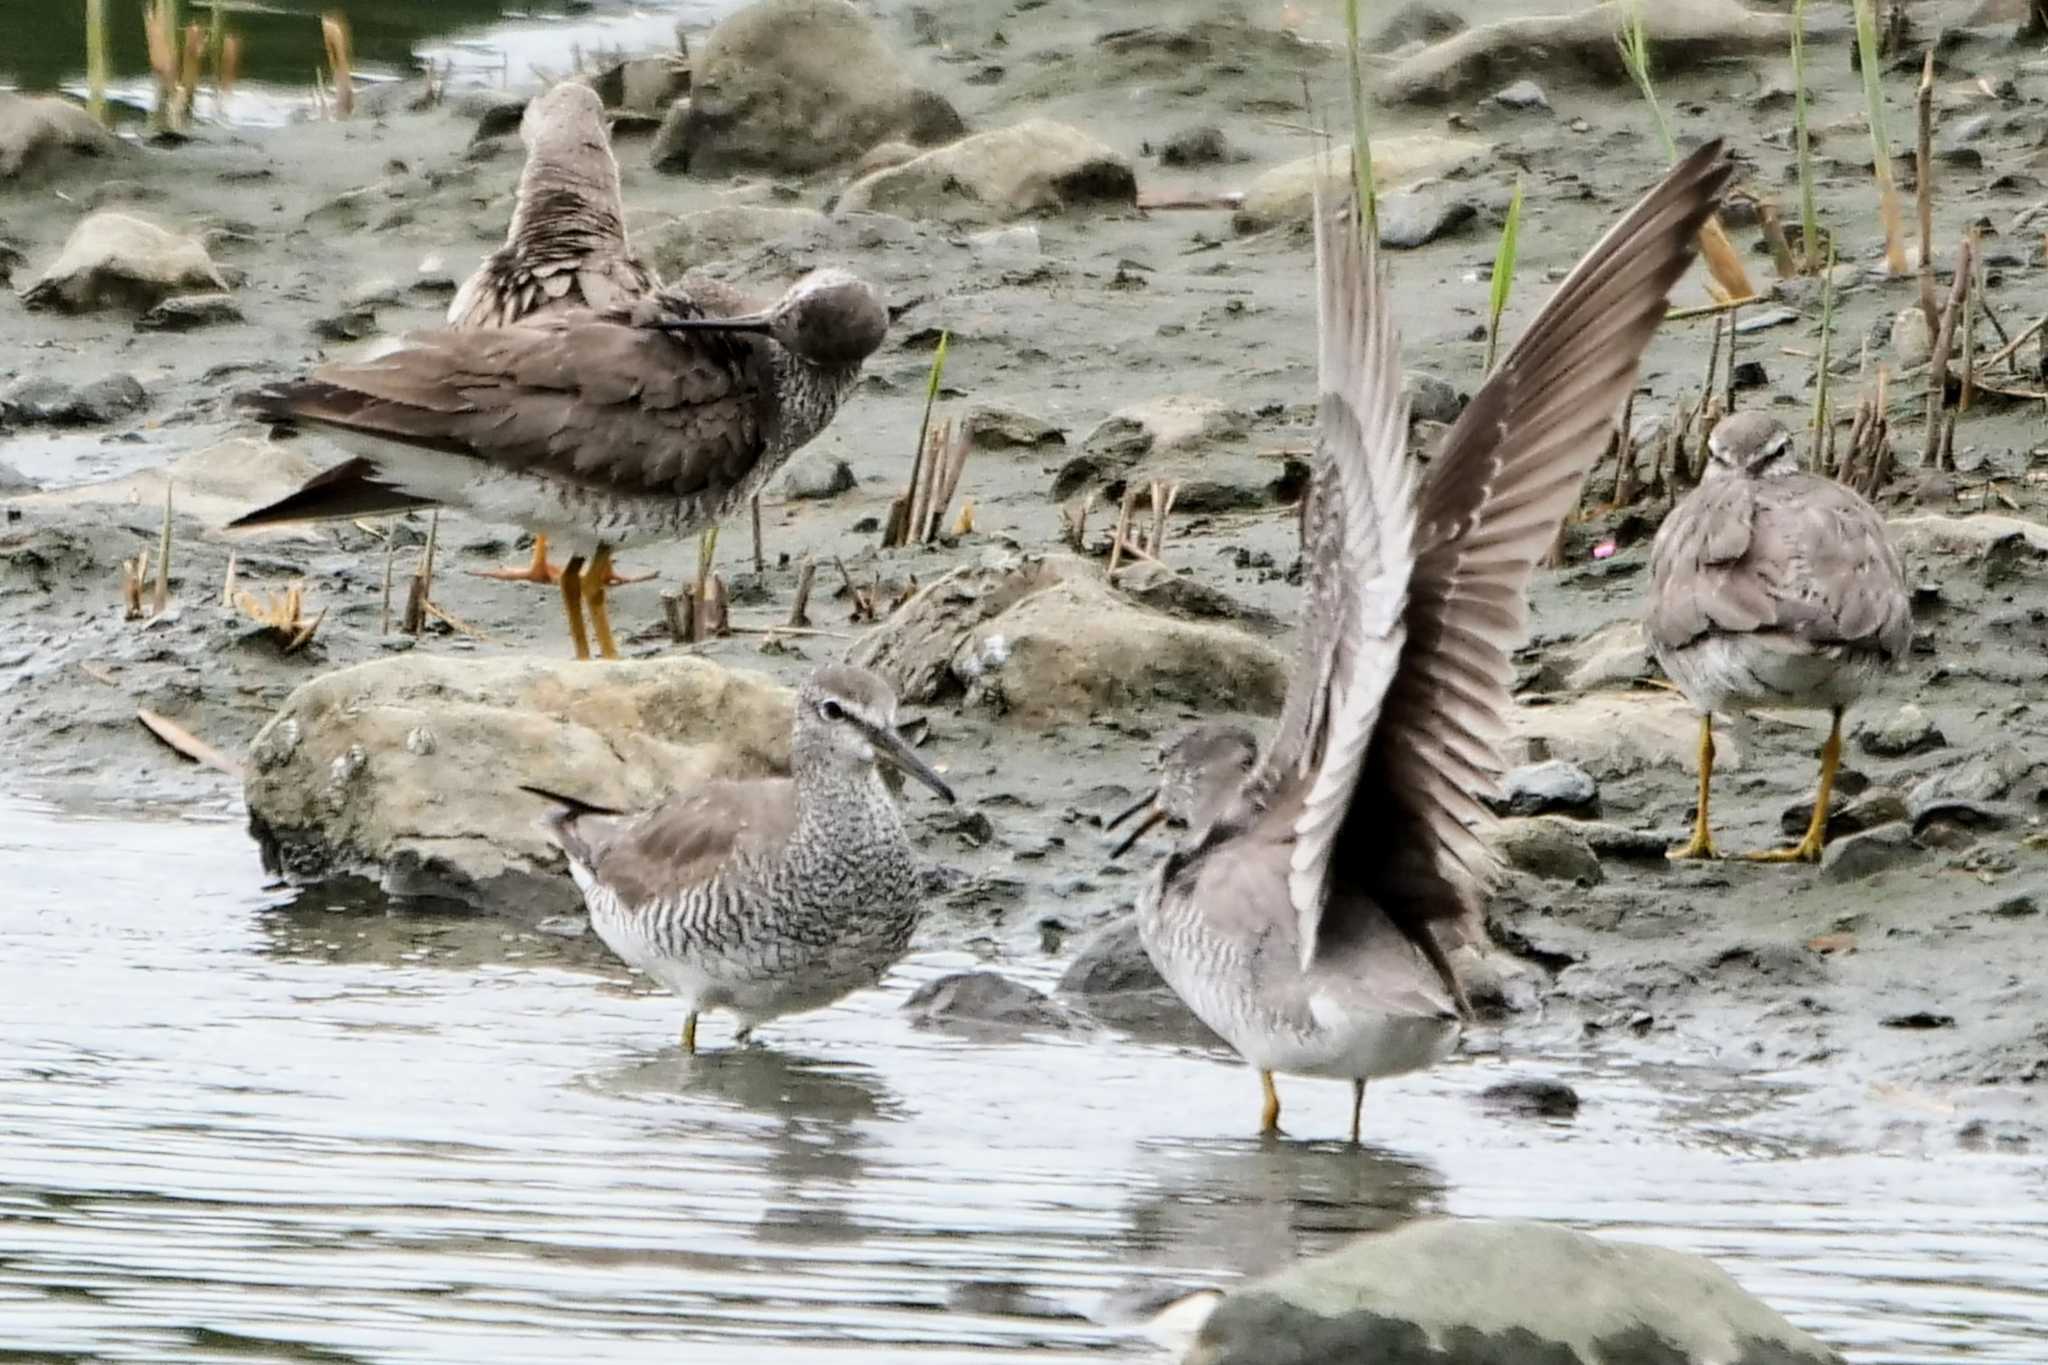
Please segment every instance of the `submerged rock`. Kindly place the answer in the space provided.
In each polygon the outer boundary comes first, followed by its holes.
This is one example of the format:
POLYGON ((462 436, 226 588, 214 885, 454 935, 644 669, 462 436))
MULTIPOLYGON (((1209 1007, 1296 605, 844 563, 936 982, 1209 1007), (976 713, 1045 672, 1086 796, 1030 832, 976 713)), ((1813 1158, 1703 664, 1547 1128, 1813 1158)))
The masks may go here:
POLYGON ((1509 866, 1548 880, 1567 880, 1583 885, 1597 885, 1604 879, 1599 857, 1583 834, 1575 828, 1576 822, 1554 815, 1503 819, 1488 835, 1488 842, 1509 866))
POLYGON ((694 67, 689 106, 674 148, 662 165, 698 176, 718 176, 745 169, 801 175, 853 162, 875 144, 895 138, 926 146, 958 136, 965 130, 958 114, 942 96, 916 86, 870 20, 846 0, 758 0, 727 16, 712 30, 694 67))
POLYGON ((921 1026, 1001 1027, 1006 1030, 1064 1030, 1073 1027, 1073 1018, 1050 997, 989 970, 949 974, 920 986, 901 1007, 921 1026))
POLYGON ((1705 1258, 1650 1245, 1609 1241, 1546 1223, 1436 1218, 1357 1238, 1338 1250, 1236 1287, 1215 1298, 1180 1359, 1205 1365, 1329 1365, 1333 1362, 1408 1361, 1438 1365, 1614 1365, 1619 1361, 1663 1365, 1841 1365, 1841 1356, 1788 1322, 1705 1258))
POLYGON ((79 160, 112 156, 126 152, 125 144, 78 106, 58 97, 30 97, 0 91, 0 182, 44 176, 79 160))
POLYGON ((508 658, 456 659, 413 654, 344 668, 299 686, 252 743, 245 778, 250 825, 269 867, 297 885, 351 877, 372 881, 395 898, 533 918, 576 910, 581 899, 540 826, 543 804, 518 789, 528 783, 628 811, 649 807, 673 791, 714 778, 755 776, 787 769, 791 693, 762 675, 688 657, 605 664, 508 658))
POLYGON ((58 256, 22 293, 25 305, 80 313, 112 306, 144 312, 171 295, 187 293, 225 293, 229 287, 199 241, 175 234, 146 219, 108 210, 86 217, 73 231, 58 256))
POLYGON ((1820 875, 1823 880, 1835 882, 1857 881, 1913 861, 1921 855, 1913 841, 1911 827, 1902 821, 1885 825, 1830 842, 1823 851, 1820 875))
POLYGON ((1501 783, 1502 796, 1496 807, 1508 815, 1528 816, 1552 813, 1579 815, 1592 813, 1598 808, 1599 788, 1592 776, 1576 765, 1558 759, 1518 767, 1505 774, 1501 783))
POLYGON ((1136 179, 1130 164, 1105 144, 1079 129, 1047 119, 1033 119, 1013 126, 963 138, 857 180, 840 196, 838 212, 887 212, 909 217, 981 222, 1000 221, 1032 213, 1067 210, 1092 205, 1132 206, 1136 200, 1136 179))

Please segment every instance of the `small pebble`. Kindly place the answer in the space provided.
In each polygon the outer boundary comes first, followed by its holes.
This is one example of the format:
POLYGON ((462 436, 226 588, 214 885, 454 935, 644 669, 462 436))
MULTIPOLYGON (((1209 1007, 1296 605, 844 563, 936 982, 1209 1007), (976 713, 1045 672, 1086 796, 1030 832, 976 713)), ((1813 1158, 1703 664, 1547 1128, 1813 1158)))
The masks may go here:
POLYGON ((1509 109, 1550 111, 1552 107, 1541 88, 1534 81, 1525 79, 1515 82, 1499 91, 1492 97, 1495 103, 1509 109))

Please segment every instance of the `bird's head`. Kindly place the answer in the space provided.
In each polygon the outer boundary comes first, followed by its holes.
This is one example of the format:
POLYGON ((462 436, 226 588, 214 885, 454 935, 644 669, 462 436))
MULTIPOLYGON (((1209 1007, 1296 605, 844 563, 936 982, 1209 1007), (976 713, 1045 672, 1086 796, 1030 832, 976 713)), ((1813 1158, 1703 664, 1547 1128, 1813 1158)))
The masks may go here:
POLYGON ((1160 748, 1157 783, 1154 790, 1104 824, 1108 831, 1137 815, 1143 818, 1110 854, 1119 858, 1157 825, 1168 822, 1186 828, 1205 829, 1215 818, 1252 768, 1257 756, 1257 740, 1243 727, 1225 723, 1204 723, 1185 730, 1160 748))
POLYGON ((752 332, 767 335, 792 354, 816 366, 843 370, 860 364, 879 347, 889 327, 889 314, 876 289, 847 271, 823 267, 804 276, 767 309, 745 314, 677 319, 665 324, 670 331, 752 332))
POLYGON ((896 696, 886 682, 868 670, 842 665, 829 665, 814 672, 799 689, 793 747, 795 760, 865 770, 882 759, 928 787, 949 804, 957 800, 949 785, 913 749, 911 739, 918 726, 898 723, 896 696))
POLYGON ((1708 440, 1708 476, 1735 474, 1755 479, 1770 478, 1796 472, 1799 466, 1791 432, 1773 416, 1759 411, 1745 411, 1725 416, 1715 427, 1708 440))

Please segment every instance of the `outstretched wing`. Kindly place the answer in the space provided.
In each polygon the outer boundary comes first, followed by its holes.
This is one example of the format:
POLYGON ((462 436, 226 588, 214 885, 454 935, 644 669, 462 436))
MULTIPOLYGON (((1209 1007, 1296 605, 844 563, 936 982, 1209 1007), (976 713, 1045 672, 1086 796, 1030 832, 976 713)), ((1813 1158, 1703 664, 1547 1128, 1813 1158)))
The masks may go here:
POLYGON ((1335 875, 1368 888, 1419 942, 1431 920, 1470 920, 1474 890, 1492 878, 1496 861, 1480 835, 1489 817, 1481 801, 1505 767, 1499 748, 1510 706, 1511 650, 1525 637, 1527 584, 1599 453, 1675 284, 1691 261, 1697 236, 1733 169, 1714 140, 1673 167, 1579 263, 1455 424, 1421 488, 1416 563, 1409 581, 1404 652, 1383 703, 1368 765, 1337 842, 1344 858, 1335 875))

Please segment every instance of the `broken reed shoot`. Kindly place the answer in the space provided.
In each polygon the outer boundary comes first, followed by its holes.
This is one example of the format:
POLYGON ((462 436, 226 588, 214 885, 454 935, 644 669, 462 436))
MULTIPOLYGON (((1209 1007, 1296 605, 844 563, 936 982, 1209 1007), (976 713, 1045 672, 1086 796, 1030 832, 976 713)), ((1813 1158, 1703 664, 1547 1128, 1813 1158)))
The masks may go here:
POLYGON ((1346 19, 1349 86, 1353 115, 1352 170, 1355 192, 1360 205, 1362 230, 1377 235, 1377 202, 1371 151, 1368 137, 1367 114, 1361 62, 1360 14, 1362 0, 1346 0, 1346 19))
MULTIPOLYGON (((1674 135, 1656 94, 1651 72, 1649 42, 1643 16, 1644 0, 1632 0, 1616 40, 1621 62, 1646 102, 1669 160, 1676 163, 1678 156, 1674 135)), ((1709 217, 1697 236, 1701 255, 1709 271, 1713 290, 1724 300, 1745 298, 1756 292, 1733 244, 1728 239, 1717 216, 1709 217)))
POLYGON ((1490 289, 1488 334, 1484 370, 1490 373, 1494 366, 1501 320, 1511 291, 1516 261, 1519 221, 1523 199, 1523 185, 1518 176, 1508 209, 1496 255, 1490 289))
POLYGON ((1903 245, 1896 186, 1893 177, 1889 139, 1885 131, 1881 82, 1881 63, 1874 0, 1853 0, 1857 42, 1874 155, 1874 176, 1878 186, 1880 215, 1886 243, 1886 258, 1889 271, 1897 277, 1906 273, 1906 260, 1903 245))
POLYGON ((1830 243, 1824 269, 1822 288, 1822 314, 1813 411, 1813 435, 1808 466, 1819 472, 1828 474, 1831 452, 1831 416, 1829 410, 1829 370, 1835 296, 1833 272, 1836 256, 1830 243))
POLYGON ((353 111, 352 58, 350 30, 345 16, 338 11, 321 15, 321 30, 332 86, 333 109, 336 119, 348 119, 353 111))
POLYGON ((1933 261, 1932 213, 1933 177, 1931 144, 1932 138, 1932 102, 1934 87, 1934 52, 1931 46, 1925 54, 1922 76, 1915 98, 1916 132, 1916 196, 1920 244, 1919 289, 1923 315, 1932 327, 1936 314, 1936 296, 1933 261))
POLYGON ((157 131, 176 131, 180 125, 177 113, 177 85, 179 70, 178 34, 176 0, 151 0, 142 11, 148 61, 156 82, 156 104, 151 116, 152 127, 157 131))
POLYGON ((1805 0, 1795 0, 1791 24, 1791 57, 1794 85, 1794 103, 1797 168, 1800 188, 1801 264, 1803 272, 1811 273, 1820 259, 1820 250, 1806 96, 1804 37, 1805 0))

